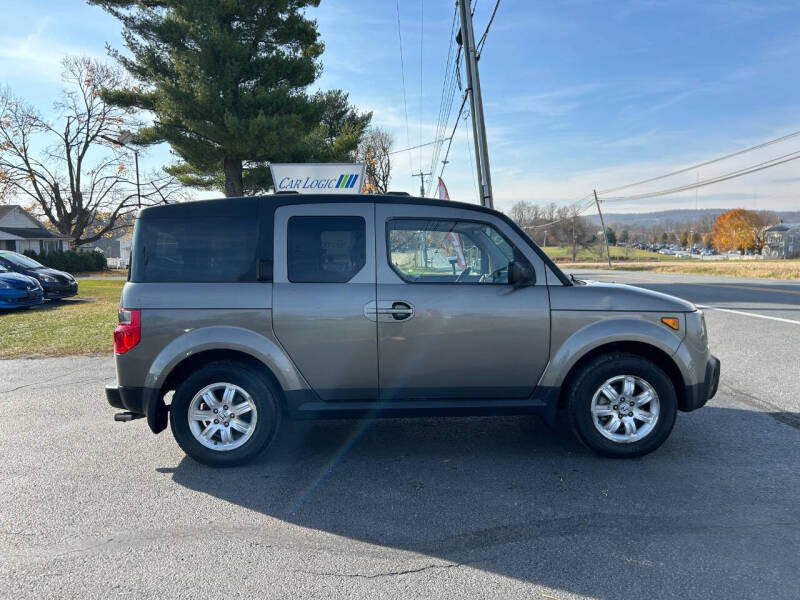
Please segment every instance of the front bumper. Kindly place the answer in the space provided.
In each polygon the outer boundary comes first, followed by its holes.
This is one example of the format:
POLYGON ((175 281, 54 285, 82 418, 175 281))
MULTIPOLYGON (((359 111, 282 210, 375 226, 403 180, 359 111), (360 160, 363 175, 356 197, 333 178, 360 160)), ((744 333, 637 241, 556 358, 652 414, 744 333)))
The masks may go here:
POLYGON ((704 381, 700 383, 686 387, 685 401, 682 410, 687 411, 695 410, 704 406, 710 399, 714 397, 717 391, 719 383, 721 362, 713 355, 709 357, 706 365, 704 381))
POLYGON ((14 308, 38 305, 43 302, 43 297, 41 291, 33 290, 4 290, 0 297, 0 308, 14 308))
POLYGON ((78 292, 78 285, 76 281, 71 283, 61 284, 49 284, 51 283, 44 284, 44 297, 47 299, 57 299, 75 296, 78 292))

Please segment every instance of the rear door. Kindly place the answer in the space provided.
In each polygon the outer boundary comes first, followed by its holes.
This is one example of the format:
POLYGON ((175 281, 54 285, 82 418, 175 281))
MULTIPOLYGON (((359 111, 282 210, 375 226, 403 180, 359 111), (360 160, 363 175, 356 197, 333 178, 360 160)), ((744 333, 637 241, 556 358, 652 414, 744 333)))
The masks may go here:
POLYGON ((430 206, 378 204, 376 208, 378 348, 381 397, 385 399, 453 398, 525 398, 531 395, 549 359, 550 325, 549 298, 543 261, 503 220, 483 212, 430 206), (508 285, 508 264, 511 260, 526 261, 535 269, 537 284, 525 287, 508 285))
POLYGON ((273 307, 273 327, 277 337, 309 384, 323 400, 375 400, 378 395, 376 321, 365 315, 365 310, 376 303, 374 205, 370 203, 343 203, 339 204, 314 204, 280 207, 275 212, 273 307))

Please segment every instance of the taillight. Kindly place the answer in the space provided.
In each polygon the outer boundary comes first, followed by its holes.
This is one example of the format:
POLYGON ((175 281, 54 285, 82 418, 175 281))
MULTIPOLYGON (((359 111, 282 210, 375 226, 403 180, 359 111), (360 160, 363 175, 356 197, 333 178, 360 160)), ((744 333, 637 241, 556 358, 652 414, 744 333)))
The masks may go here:
POLYGON ((141 331, 140 323, 141 309, 124 309, 120 308, 118 313, 119 317, 119 323, 114 332, 114 350, 115 354, 123 354, 129 351, 139 343, 141 331))

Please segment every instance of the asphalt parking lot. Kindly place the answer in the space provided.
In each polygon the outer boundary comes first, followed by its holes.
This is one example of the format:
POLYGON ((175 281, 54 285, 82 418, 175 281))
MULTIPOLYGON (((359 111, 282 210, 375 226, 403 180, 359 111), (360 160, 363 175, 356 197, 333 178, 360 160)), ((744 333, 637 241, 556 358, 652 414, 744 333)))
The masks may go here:
POLYGON ((723 598, 798 599, 800 584, 800 284, 600 271, 594 277, 632 283, 680 295, 705 306, 713 351, 722 361, 722 383, 717 397, 704 410, 680 415, 671 439, 656 453, 637 460, 607 460, 585 451, 566 431, 549 429, 534 417, 384 420, 376 422, 330 421, 286 424, 272 449, 249 466, 230 470, 212 470, 184 457, 168 432, 154 437, 143 422, 114 423, 102 389, 114 376, 111 358, 76 358, 0 361, 0 595, 4 598, 258 597, 413 598, 723 598))

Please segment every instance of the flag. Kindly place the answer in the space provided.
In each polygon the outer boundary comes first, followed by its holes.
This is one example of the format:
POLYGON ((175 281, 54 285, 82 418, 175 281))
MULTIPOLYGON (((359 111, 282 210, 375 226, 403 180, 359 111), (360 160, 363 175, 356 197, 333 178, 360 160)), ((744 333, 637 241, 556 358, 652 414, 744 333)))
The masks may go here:
POLYGON ((448 192, 444 182, 440 176, 438 179, 438 196, 440 200, 450 200, 448 192))
MULTIPOLYGON (((459 234, 451 232, 448 235, 453 245, 458 259, 457 264, 459 268, 464 269, 466 266, 466 260, 459 234)), ((450 200, 449 194, 445 184, 440 176, 438 179, 438 196, 440 200, 450 200)))

